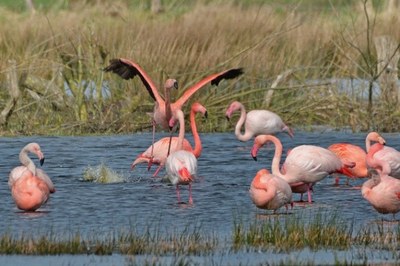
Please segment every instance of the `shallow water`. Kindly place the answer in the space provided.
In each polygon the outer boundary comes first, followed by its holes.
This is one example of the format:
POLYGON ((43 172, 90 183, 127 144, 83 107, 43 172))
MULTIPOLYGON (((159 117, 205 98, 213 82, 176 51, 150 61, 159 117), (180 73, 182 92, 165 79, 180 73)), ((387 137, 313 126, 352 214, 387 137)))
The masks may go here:
MULTIPOLYGON (((202 231, 213 233, 221 237, 228 237, 232 233, 234 217, 239 215, 245 222, 257 219, 265 213, 253 206, 248 194, 248 189, 252 179, 257 171, 262 168, 270 168, 273 151, 273 145, 260 151, 257 163, 250 156, 251 141, 244 143, 237 141, 233 133, 209 134, 201 134, 203 145, 203 152, 198 161, 198 177, 193 186, 194 205, 178 204, 174 187, 151 176, 155 167, 148 173, 145 165, 138 165, 134 171, 130 171, 130 165, 135 157, 151 144, 151 133, 144 133, 125 136, 59 137, 34 137, 2 138, 0 145, 2 152, 0 195, 2 203, 0 207, 0 232, 16 235, 29 232, 76 232, 100 235, 118 231, 122 228, 135 228, 139 230, 153 224, 158 228, 167 230, 186 227, 191 224, 200 227, 202 231), (46 158, 43 168, 53 180, 57 190, 51 197, 49 202, 35 213, 23 213, 17 209, 11 197, 7 183, 10 170, 19 164, 18 153, 25 144, 34 141, 40 143, 46 158), (83 173, 88 166, 95 166, 102 163, 123 177, 126 182, 104 184, 83 181, 83 173)), ((343 186, 333 187, 334 179, 328 176, 314 187, 313 204, 309 205, 296 206, 289 212, 293 214, 307 210, 337 210, 342 218, 351 221, 357 226, 363 226, 381 220, 384 216, 377 213, 361 195, 361 191, 343 186)), ((279 135, 285 151, 300 144, 311 144, 326 147, 333 143, 346 141, 364 147, 366 133, 354 134, 343 132, 326 131, 313 133, 296 132, 294 140, 285 135, 279 135)), ((388 145, 400 150, 400 141, 399 134, 382 134, 388 145)), ((0 262, 17 265, 19 256, 0 256, 0 262)), ((188 194, 187 187, 181 187, 182 200, 187 202, 188 194)), ((236 254, 244 264, 248 264, 249 256, 236 254)), ((157 139, 167 135, 159 133, 157 139)), ((359 186, 363 181, 351 183, 359 186)), ((294 194, 294 200, 298 199, 300 195, 294 194)), ((34 162, 38 165, 38 160, 34 157, 34 162)), ((166 172, 162 170, 160 177, 166 172)), ((190 134, 187 139, 192 139, 190 134)))

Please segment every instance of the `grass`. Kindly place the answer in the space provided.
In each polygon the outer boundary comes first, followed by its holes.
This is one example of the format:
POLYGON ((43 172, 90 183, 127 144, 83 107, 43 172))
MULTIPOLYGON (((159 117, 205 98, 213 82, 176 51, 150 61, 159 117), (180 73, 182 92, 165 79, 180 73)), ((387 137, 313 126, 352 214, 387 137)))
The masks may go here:
POLYGON ((152 111, 153 103, 139 79, 125 81, 115 75, 101 71, 112 57, 126 57, 138 62, 159 86, 168 77, 175 77, 183 88, 171 96, 175 99, 188 87, 206 75, 234 67, 244 67, 246 75, 236 80, 222 82, 218 88, 207 86, 193 97, 207 106, 210 116, 207 123, 200 125, 200 131, 232 131, 231 125, 226 122, 223 113, 232 100, 242 101, 249 110, 258 108, 269 109, 280 114, 287 123, 295 127, 309 128, 313 125, 325 125, 337 128, 350 127, 355 131, 375 130, 384 131, 399 130, 398 111, 375 95, 372 110, 368 109, 368 103, 359 96, 369 88, 351 89, 351 93, 342 93, 336 85, 325 82, 331 78, 339 78, 372 81, 374 72, 368 72, 366 67, 376 65, 376 54, 366 32, 373 32, 374 36, 389 35, 398 40, 400 36, 397 28, 399 16, 391 17, 381 9, 377 9, 375 23, 367 28, 365 16, 358 2, 336 1, 331 5, 326 1, 262 1, 252 0, 237 2, 223 0, 190 2, 186 1, 164 1, 164 12, 153 14, 147 1, 58 1, 48 8, 44 0, 34 15, 17 8, 0 8, 0 57, 0 111, 4 108, 9 98, 7 75, 10 69, 10 60, 16 60, 21 96, 13 111, 2 126, 2 135, 114 134, 150 130, 150 120, 146 113, 152 111), (278 75, 288 70, 292 71, 291 76, 276 87, 270 106, 264 100, 266 92, 278 75), (42 82, 32 86, 25 77, 37 78, 42 82), (371 114, 379 123, 371 124, 371 114), (311 86, 309 80, 317 81, 311 86))
POLYGON ((81 234, 80 232, 72 232, 61 234, 52 233, 33 235, 33 233, 16 236, 6 233, 0 236, 0 254, 37 255, 82 254, 110 255, 114 254, 133 255, 178 256, 200 256, 215 255, 228 248, 233 253, 241 251, 283 252, 288 253, 298 250, 309 249, 314 251, 321 250, 346 250, 356 248, 360 254, 365 249, 390 251, 396 254, 400 236, 400 229, 399 225, 387 226, 382 223, 375 224, 355 230, 352 223, 341 220, 334 212, 320 212, 314 213, 266 217, 262 220, 256 220, 244 223, 236 218, 232 235, 232 240, 219 238, 216 234, 205 233, 200 227, 189 226, 185 228, 161 233, 160 228, 152 228, 150 225, 147 229, 139 231, 134 228, 112 233, 106 236, 81 234))

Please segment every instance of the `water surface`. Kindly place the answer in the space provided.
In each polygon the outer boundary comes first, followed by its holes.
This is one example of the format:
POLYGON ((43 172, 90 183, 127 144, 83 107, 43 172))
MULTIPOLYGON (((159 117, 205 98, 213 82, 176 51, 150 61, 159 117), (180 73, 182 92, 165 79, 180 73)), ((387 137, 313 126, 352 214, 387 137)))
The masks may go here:
MULTIPOLYGON (((194 205, 178 204, 174 187, 160 180, 166 171, 160 171, 160 178, 152 178, 155 167, 149 173, 144 165, 138 165, 134 171, 130 171, 130 165, 136 156, 147 148, 151 143, 151 133, 122 136, 58 137, 32 137, 2 138, 0 144, 2 155, 0 192, 1 204, 0 232, 16 235, 28 232, 45 232, 49 230, 56 232, 76 232, 100 235, 104 235, 126 228, 147 228, 151 225, 167 230, 193 225, 201 227, 202 231, 213 233, 223 238, 228 237, 232 234, 234 216, 239 216, 246 221, 251 221, 266 213, 253 206, 248 194, 248 189, 253 177, 260 168, 270 168, 273 151, 273 145, 260 150, 257 163, 250 156, 251 141, 243 143, 238 141, 233 133, 201 134, 203 142, 203 152, 198 161, 198 177, 193 186, 194 205), (57 190, 51 197, 50 201, 36 213, 25 213, 18 210, 11 197, 7 183, 9 171, 18 164, 18 154, 23 145, 33 141, 40 143, 46 158, 43 168, 53 180, 57 190), (83 181, 83 172, 89 166, 95 166, 102 163, 123 176, 125 182, 103 184, 83 181)), ((306 210, 337 210, 342 218, 354 222, 356 226, 363 226, 380 220, 383 216, 377 213, 361 195, 360 190, 333 186, 334 179, 330 177, 323 180, 315 186, 313 198, 315 202, 311 205, 296 206, 290 212, 294 214, 306 210)), ((343 132, 326 131, 313 133, 296 132, 294 140, 285 135, 279 135, 285 151, 298 145, 305 144, 319 145, 325 147, 337 142, 350 142, 364 147, 366 133, 354 134, 343 132)), ((399 134, 382 134, 388 145, 400 150, 399 134)), ((183 201, 187 201, 188 195, 187 187, 181 187, 181 196, 183 201)), ((249 258, 244 255, 241 261, 245 264, 249 258)), ((2 256, 0 262, 14 257, 2 256)), ((158 133, 157 139, 167 135, 158 133)), ((363 180, 351 184, 358 185, 362 184, 363 180)), ((32 157, 37 165, 37 158, 32 157)), ((295 194, 295 200, 300 196, 295 194)), ((187 139, 192 140, 190 134, 187 139)), ((15 258, 15 265, 19 264, 15 258)))

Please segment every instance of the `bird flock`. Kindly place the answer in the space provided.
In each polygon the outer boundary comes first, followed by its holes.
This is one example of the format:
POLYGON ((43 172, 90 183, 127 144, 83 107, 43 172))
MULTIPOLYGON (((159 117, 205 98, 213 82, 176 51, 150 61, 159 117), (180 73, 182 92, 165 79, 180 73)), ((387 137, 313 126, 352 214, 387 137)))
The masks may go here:
MULTIPOLYGON (((361 187, 361 194, 379 213, 395 215, 400 209, 400 152, 386 145, 385 139, 376 132, 368 133, 365 140, 365 149, 349 143, 336 143, 326 148, 314 145, 300 145, 288 151, 285 160, 281 162, 283 146, 277 135, 284 132, 294 139, 294 131, 283 122, 279 114, 266 110, 252 110, 246 113, 245 105, 235 100, 228 107, 225 113, 226 119, 231 120, 234 112, 240 111, 240 117, 236 123, 234 132, 237 139, 244 142, 254 139, 250 155, 256 160, 261 147, 272 142, 275 148, 271 166, 258 171, 250 184, 249 195, 255 206, 261 209, 272 210, 274 214, 280 207, 294 206, 293 193, 300 193, 300 201, 303 201, 303 194, 307 193, 307 202, 312 203, 313 186, 331 174, 335 176, 337 184, 339 175, 346 175, 348 184, 349 179, 368 178, 361 187)), ((128 59, 112 59, 104 71, 114 73, 127 80, 138 76, 154 101, 154 109, 152 118, 153 132, 152 142, 148 149, 138 155, 131 165, 132 170, 140 163, 146 164, 149 171, 153 165, 159 165, 152 176, 157 176, 160 170, 165 167, 168 179, 176 187, 177 201, 181 204, 180 185, 188 185, 189 191, 188 203, 193 204, 192 190, 191 186, 197 174, 197 159, 201 156, 202 144, 198 132, 195 118, 198 113, 207 118, 207 109, 201 104, 195 101, 190 108, 190 127, 194 140, 194 147, 185 137, 185 117, 182 109, 186 102, 200 89, 209 84, 218 86, 221 81, 236 78, 243 74, 243 68, 233 68, 206 77, 187 89, 177 101, 171 102, 170 89, 179 89, 178 82, 174 79, 167 79, 164 85, 164 96, 161 95, 151 78, 138 64, 128 59), (155 131, 157 125, 170 132, 170 136, 155 141, 155 131), (172 135, 179 126, 178 137, 172 135)), ((56 190, 49 176, 41 169, 35 166, 28 153, 37 154, 41 166, 45 158, 38 143, 29 143, 20 151, 19 158, 22 165, 15 168, 10 172, 8 184, 17 207, 25 211, 35 211, 48 201, 50 197, 56 190)))

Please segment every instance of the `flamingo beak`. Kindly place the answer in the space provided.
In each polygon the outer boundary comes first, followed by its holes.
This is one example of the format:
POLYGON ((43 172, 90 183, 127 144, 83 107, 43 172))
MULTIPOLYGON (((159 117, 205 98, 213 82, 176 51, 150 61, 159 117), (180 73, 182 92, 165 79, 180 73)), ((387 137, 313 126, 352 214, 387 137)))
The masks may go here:
POLYGON ((208 116, 208 112, 206 111, 204 115, 204 116, 207 120, 208 116))
POLYGON ((252 156, 253 160, 256 161, 257 161, 257 157, 256 156, 252 156))
POLYGON ((227 115, 226 114, 226 118, 229 122, 230 121, 230 117, 227 115))
POLYGON ((40 165, 41 167, 44 163, 45 159, 43 156, 40 160, 40 165))
POLYGON ((178 89, 178 82, 176 82, 178 81, 174 82, 173 86, 174 86, 175 89, 178 89))

